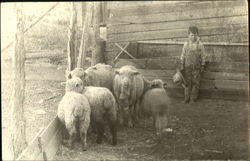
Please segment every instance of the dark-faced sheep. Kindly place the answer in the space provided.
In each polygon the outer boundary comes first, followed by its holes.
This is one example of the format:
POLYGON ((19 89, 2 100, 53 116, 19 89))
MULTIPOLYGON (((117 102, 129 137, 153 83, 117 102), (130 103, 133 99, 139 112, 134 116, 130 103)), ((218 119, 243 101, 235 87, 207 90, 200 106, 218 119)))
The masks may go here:
POLYGON ((112 135, 112 144, 115 145, 117 144, 117 125, 116 127, 117 119, 117 105, 115 99, 113 95, 109 89, 102 87, 98 87, 88 86, 84 88, 83 93, 87 98, 89 102, 91 109, 91 124, 93 129, 94 127, 97 131, 97 142, 99 145, 102 141, 102 137, 103 139, 105 125, 108 124, 110 131, 112 135))
POLYGON ((90 112, 91 114, 89 102, 86 97, 83 95, 81 93, 83 89, 83 84, 80 78, 73 78, 66 81, 66 92, 64 96, 62 98, 58 106, 58 109, 57 114, 59 119, 63 126, 67 129, 69 136, 69 146, 72 150, 75 141, 76 141, 78 134, 80 135, 80 139, 82 144, 82 149, 84 152, 87 148, 87 131, 89 127, 90 121, 90 112))
POLYGON ((143 96, 141 103, 141 111, 144 117, 151 116, 153 117, 153 124, 156 130, 156 135, 161 134, 163 130, 167 127, 168 123, 168 114, 171 102, 170 98, 168 97, 166 92, 164 88, 167 85, 160 80, 158 79, 154 81, 159 83, 157 83, 157 88, 154 88, 147 90, 143 96))
POLYGON ((113 82, 113 89, 116 99, 121 107, 121 113, 120 111, 121 115, 123 115, 118 118, 122 120, 119 122, 123 122, 123 118, 127 119, 128 125, 129 127, 133 127, 135 123, 138 118, 139 112, 140 103, 142 95, 148 90, 152 88, 157 88, 158 81, 150 81, 145 79, 135 67, 130 65, 126 65, 115 71, 115 76, 113 82))

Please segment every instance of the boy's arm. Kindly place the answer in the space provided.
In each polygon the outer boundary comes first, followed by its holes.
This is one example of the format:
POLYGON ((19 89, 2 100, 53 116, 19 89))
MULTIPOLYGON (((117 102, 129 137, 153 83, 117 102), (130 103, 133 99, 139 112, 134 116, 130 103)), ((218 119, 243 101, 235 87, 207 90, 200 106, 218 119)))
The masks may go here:
POLYGON ((185 44, 184 44, 181 55, 180 60, 181 66, 181 70, 185 69, 184 68, 185 58, 185 52, 186 54, 185 49, 185 44))
POLYGON ((205 66, 206 56, 204 45, 202 43, 201 48, 201 65, 204 66, 205 66))
POLYGON ((205 49, 203 44, 201 44, 201 62, 202 68, 201 70, 203 73, 204 69, 206 60, 206 56, 205 49))

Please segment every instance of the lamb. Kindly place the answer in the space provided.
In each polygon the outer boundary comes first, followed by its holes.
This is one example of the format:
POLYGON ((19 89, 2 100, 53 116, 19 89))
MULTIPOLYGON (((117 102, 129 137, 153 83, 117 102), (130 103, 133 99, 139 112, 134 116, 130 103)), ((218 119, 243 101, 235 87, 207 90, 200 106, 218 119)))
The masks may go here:
POLYGON ((164 88, 166 85, 166 83, 163 83, 163 81, 159 79, 155 80, 157 87, 155 88, 149 89, 143 96, 141 103, 141 112, 145 118, 147 116, 152 116, 153 118, 154 126, 156 130, 156 133, 157 135, 162 134, 163 130, 167 127, 168 122, 168 118, 169 108, 171 103, 171 99, 168 96, 164 88))
POLYGON ((87 150, 87 131, 89 127, 90 121, 90 113, 91 115, 90 107, 89 103, 86 97, 83 95, 81 93, 83 89, 83 83, 80 78, 71 78, 71 75, 68 76, 72 79, 67 80, 66 85, 66 91, 58 106, 57 114, 60 121, 69 134, 69 148, 72 149, 75 141, 76 141, 78 135, 80 135, 80 139, 81 141, 82 147, 81 147, 83 151, 87 150))
POLYGON ((91 126, 92 128, 96 128, 97 132, 97 142, 99 145, 102 141, 102 140, 104 133, 104 127, 107 123, 109 125, 110 131, 112 135, 112 144, 115 145, 117 144, 117 124, 116 126, 117 118, 117 106, 116 101, 113 95, 109 89, 102 87, 100 87, 86 86, 83 91, 83 95, 88 99, 91 109, 91 126))

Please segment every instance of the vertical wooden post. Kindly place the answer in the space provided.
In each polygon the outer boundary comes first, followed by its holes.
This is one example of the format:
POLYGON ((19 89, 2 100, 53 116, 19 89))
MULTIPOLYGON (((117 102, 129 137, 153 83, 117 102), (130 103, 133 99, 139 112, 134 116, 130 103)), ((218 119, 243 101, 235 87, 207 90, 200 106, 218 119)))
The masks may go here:
POLYGON ((105 1, 103 2, 101 2, 101 10, 100 8, 101 12, 101 18, 100 23, 101 21, 101 26, 106 26, 106 20, 108 15, 107 8, 107 2, 105 1))
MULTIPOLYGON (((86 3, 86 8, 85 17, 83 23, 82 33, 81 42, 79 53, 78 56, 79 54, 78 58, 77 67, 79 67, 83 68, 83 67, 85 63, 86 53, 88 45, 90 29, 90 27, 92 19, 93 11, 92 11, 93 6, 92 2, 82 2, 82 3, 86 3)), ((83 4, 82 5, 83 8, 83 4)))
POLYGON ((67 47, 68 61, 68 71, 69 71, 73 70, 76 66, 77 58, 77 26, 77 15, 76 6, 75 2, 71 2, 71 11, 70 26, 68 32, 68 43, 67 47))
POLYGON ((93 2, 94 4, 94 13, 93 28, 94 32, 93 33, 93 49, 91 62, 91 66, 92 66, 98 63, 104 63, 104 57, 102 49, 103 49, 102 47, 103 41, 101 41, 100 34, 100 11, 101 3, 99 2, 93 2))
POLYGON ((14 51, 12 59, 12 84, 12 93, 10 103, 10 138, 10 149, 12 156, 13 160, 15 160, 18 156, 24 149, 27 145, 26 139, 24 113, 24 109, 23 107, 25 95, 25 59, 24 36, 24 25, 23 21, 24 21, 22 10, 22 4, 17 3, 15 7, 16 11, 16 26, 14 45, 14 51))

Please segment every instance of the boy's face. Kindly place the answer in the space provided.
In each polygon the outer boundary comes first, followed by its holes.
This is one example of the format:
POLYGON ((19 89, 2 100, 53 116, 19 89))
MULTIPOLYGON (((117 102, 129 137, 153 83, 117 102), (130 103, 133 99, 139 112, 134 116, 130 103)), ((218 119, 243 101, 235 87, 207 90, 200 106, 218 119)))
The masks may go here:
POLYGON ((191 42, 195 42, 196 41, 198 37, 197 33, 195 33, 195 34, 190 32, 189 35, 189 39, 191 42))

